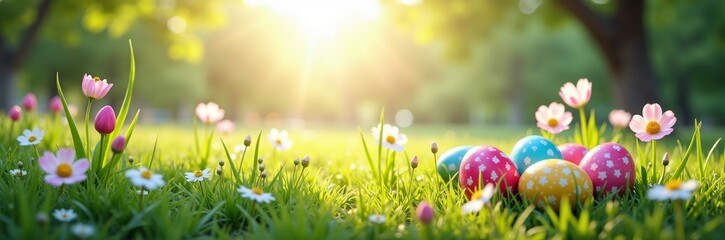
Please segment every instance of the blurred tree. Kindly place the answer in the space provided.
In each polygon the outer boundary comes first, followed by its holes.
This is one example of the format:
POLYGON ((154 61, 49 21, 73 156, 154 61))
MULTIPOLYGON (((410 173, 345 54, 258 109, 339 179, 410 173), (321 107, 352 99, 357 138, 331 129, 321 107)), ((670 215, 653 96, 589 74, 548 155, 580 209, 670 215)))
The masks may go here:
MULTIPOLYGON (((521 0, 517 1, 499 0, 480 1, 476 0, 428 0, 412 6, 403 6, 396 4, 402 23, 414 29, 421 40, 425 42, 437 38, 449 43, 448 55, 455 58, 467 57, 470 53, 469 46, 483 37, 488 37, 496 24, 511 16, 511 9, 517 9, 526 14, 539 14, 545 22, 555 25, 562 22, 565 10, 582 24, 593 39, 603 56, 610 73, 610 81, 613 87, 613 98, 617 105, 631 111, 639 111, 645 103, 659 101, 658 84, 652 70, 644 20, 645 0, 620 0, 616 1, 600 0, 593 1, 573 0, 557 0, 558 8, 542 5, 542 0, 521 0)), ((524 20, 519 24, 526 24, 524 20)))
POLYGON ((225 24, 224 5, 231 4, 224 0, 201 1, 181 0, 158 1, 152 0, 111 0, 107 1, 77 0, 56 1, 52 0, 0 0, 0 92, 0 108, 9 108, 15 96, 16 82, 30 55, 32 48, 39 39, 71 45, 80 44, 83 29, 96 33, 105 31, 109 37, 116 39, 127 33, 137 21, 143 21, 150 27, 152 35, 164 43, 169 58, 176 61, 196 63, 201 60, 203 53, 202 39, 198 35, 206 30, 217 28, 225 24), (43 25, 52 26, 44 29, 43 25))

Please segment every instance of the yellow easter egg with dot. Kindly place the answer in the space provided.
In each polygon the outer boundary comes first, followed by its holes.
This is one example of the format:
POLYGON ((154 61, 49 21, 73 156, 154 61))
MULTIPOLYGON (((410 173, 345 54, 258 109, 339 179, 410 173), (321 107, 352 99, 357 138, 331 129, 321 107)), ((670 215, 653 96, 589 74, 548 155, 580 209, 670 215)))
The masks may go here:
POLYGON ((572 206, 576 206, 575 202, 583 203, 588 199, 592 197, 593 189, 593 185, 591 180, 584 170, 572 163, 564 160, 556 159, 548 159, 536 163, 528 167, 522 174, 518 183, 519 194, 531 204, 535 204, 538 208, 543 209, 546 205, 558 210, 562 200, 567 197, 572 206))

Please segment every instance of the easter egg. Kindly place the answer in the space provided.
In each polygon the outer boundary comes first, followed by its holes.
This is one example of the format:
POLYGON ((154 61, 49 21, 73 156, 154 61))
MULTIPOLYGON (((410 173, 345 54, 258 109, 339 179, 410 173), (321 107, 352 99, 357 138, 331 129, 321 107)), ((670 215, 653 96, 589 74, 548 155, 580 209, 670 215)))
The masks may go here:
POLYGON ((582 159, 586 154, 588 150, 585 146, 578 144, 573 143, 569 143, 567 144, 559 145, 558 148, 560 151, 562 155, 563 159, 573 163, 576 165, 578 165, 582 159))
POLYGON ((509 190, 514 195, 517 191, 519 175, 515 165, 505 153, 495 147, 489 146, 478 146, 470 149, 463 158, 460 165, 459 180, 460 186, 464 189, 466 196, 470 198, 472 193, 480 189, 488 183, 497 184, 506 197, 509 190))
POLYGON ((457 181, 456 175, 459 171, 459 167, 462 160, 467 151, 473 147, 471 146, 459 146, 448 150, 443 153, 438 160, 437 164, 437 171, 443 180, 447 182, 452 178, 457 181))
POLYGON ((567 198, 573 207, 577 201, 583 204, 587 199, 592 197, 593 186, 592 182, 586 172, 578 166, 570 162, 558 159, 549 159, 540 161, 527 168, 521 176, 518 186, 520 195, 538 207, 543 208, 548 205, 557 210, 559 209, 562 199, 567 198))
POLYGON ((625 191, 633 186, 635 177, 635 168, 633 160, 626 148, 621 145, 614 143, 603 143, 590 150, 583 158, 579 165, 590 177, 595 188, 595 192, 598 196, 612 193, 616 193, 622 195, 625 191))
POLYGON ((511 153, 511 159, 516 164, 519 174, 523 174, 524 170, 530 166, 540 161, 548 159, 562 159, 562 155, 556 145, 544 137, 536 135, 528 136, 521 139, 515 144, 511 153))

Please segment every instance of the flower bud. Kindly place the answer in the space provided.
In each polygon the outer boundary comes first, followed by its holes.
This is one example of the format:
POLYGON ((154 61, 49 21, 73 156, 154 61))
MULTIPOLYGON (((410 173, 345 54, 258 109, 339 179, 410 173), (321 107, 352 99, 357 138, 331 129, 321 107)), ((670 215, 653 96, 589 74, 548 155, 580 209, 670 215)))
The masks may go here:
POLYGON ((95 128, 99 133, 104 134, 109 134, 115 130, 116 120, 116 116, 114 111, 112 107, 107 105, 100 109, 95 118, 94 122, 95 128))
POLYGON ((648 169, 652 167, 652 162, 648 162, 647 167, 648 169))
POLYGON ((22 169, 24 165, 21 161, 18 161, 17 165, 18 169, 22 169))
POLYGON ((63 111, 63 107, 61 99, 57 96, 55 96, 50 100, 49 107, 50 112, 55 113, 53 114, 61 113, 59 112, 63 111))
POLYGON ((11 107, 8 114, 12 121, 14 121, 14 122, 19 120, 21 116, 21 109, 19 106, 15 105, 16 106, 11 107))
POLYGON ((302 166, 306 168, 307 167, 309 166, 310 158, 309 156, 306 156, 302 159, 301 164, 302 166))
POLYGON ((36 214, 36 223, 41 226, 47 224, 49 220, 48 214, 42 211, 36 214))
POLYGON ((668 166, 670 162, 669 156, 667 152, 666 152, 663 157, 662 162, 663 166, 668 166))
POLYGON ((265 168, 265 165, 264 164, 260 164, 259 167, 258 166, 260 172, 264 172, 265 168))
POLYGON ((133 164, 134 160, 135 160, 133 156, 129 156, 131 157, 128 157, 128 162, 131 164, 133 164))
POLYGON ((414 155, 413 159, 411 161, 411 167, 414 169, 418 167, 419 163, 417 155, 414 155))
POLYGON ((28 93, 24 98, 22 104, 26 111, 31 112, 37 107, 37 99, 35 95, 31 93, 28 93))
POLYGON ((247 148, 248 147, 251 145, 251 136, 249 135, 247 135, 244 140, 244 144, 247 148))
POLYGON ((267 177, 267 172, 262 172, 260 175, 261 178, 264 179, 267 177))
POLYGON ((224 160, 219 160, 219 162, 218 163, 220 167, 223 167, 225 163, 224 160))
POLYGON ((425 201, 423 201, 418 204, 416 211, 416 216, 418 220, 425 224, 428 224, 433 220, 434 214, 432 207, 425 201))
POLYGON ((264 161, 262 157, 259 157, 257 161, 258 161, 259 164, 262 164, 263 162, 264 161))
POLYGON ((295 166, 299 165, 300 163, 300 162, 299 158, 296 157, 293 162, 295 166))
POLYGON ((125 148, 126 142, 126 140, 124 136, 119 135, 119 136, 114 139, 111 145, 112 152, 115 154, 119 154, 123 152, 125 148))
POLYGON ((223 171, 221 167, 219 167, 216 169, 216 173, 219 175, 222 175, 223 171))
POLYGON ((434 155, 435 154, 438 152, 438 149, 439 151, 437 143, 434 140, 431 144, 431 151, 434 155))

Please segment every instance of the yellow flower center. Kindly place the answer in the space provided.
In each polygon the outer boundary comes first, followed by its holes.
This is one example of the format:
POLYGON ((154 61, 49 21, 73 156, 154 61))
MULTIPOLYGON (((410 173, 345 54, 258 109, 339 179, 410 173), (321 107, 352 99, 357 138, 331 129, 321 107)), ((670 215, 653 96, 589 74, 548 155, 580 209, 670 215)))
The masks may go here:
POLYGON ((196 170, 194 174, 195 177, 202 177, 203 175, 202 171, 200 170, 196 170))
POLYGON ((67 219, 68 218, 68 214, 67 213, 63 213, 62 216, 63 219, 67 219))
POLYGON ((483 192, 479 190, 478 190, 472 194, 471 200, 476 200, 481 198, 483 194, 483 192))
POLYGON ((20 177, 24 176, 23 175, 23 174, 22 170, 20 170, 16 172, 16 175, 20 177))
POLYGON ((264 193, 262 189, 255 187, 253 187, 251 191, 255 194, 258 195, 262 195, 264 193))
POLYGON ((673 180, 664 185, 667 190, 674 191, 678 190, 681 186, 682 184, 683 183, 677 180, 673 180))
POLYGON ((37 137, 35 136, 30 136, 28 139, 29 142, 33 142, 37 140, 37 137))
POLYGON ((153 174, 149 171, 145 171, 141 173, 141 176, 146 179, 151 179, 152 175, 153 174))
POLYGON ((559 123, 557 119, 552 118, 548 120, 548 125, 553 128, 558 126, 559 123))
POLYGON ((281 145, 282 144, 282 140, 280 139, 276 139, 275 143, 278 145, 281 145))
POLYGON ((646 126, 646 132, 651 135, 653 135, 659 133, 661 130, 660 124, 658 122, 654 121, 650 121, 646 126))
MULTIPOLYGON (((65 163, 61 163, 57 168, 56 173, 59 177, 66 178, 71 176, 72 174, 72 168, 69 164, 65 163)), ((22 174, 21 172, 20 174, 22 174)))
POLYGON ((93 77, 93 80, 97 82, 98 81, 100 81, 100 78, 98 76, 94 76, 96 77, 93 77))
POLYGON ((390 135, 389 134, 386 138, 386 141, 391 144, 395 144, 396 140, 396 138, 394 136, 390 135))

